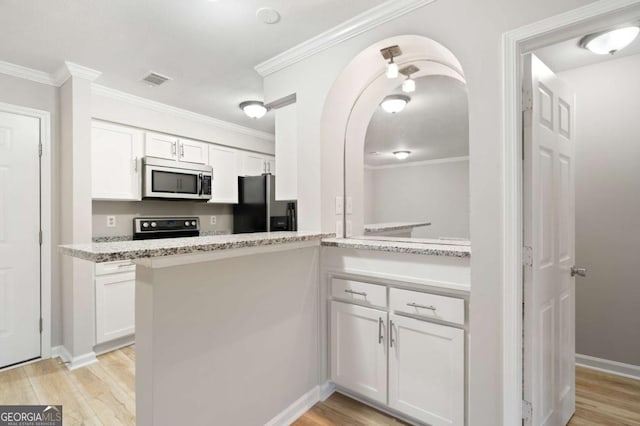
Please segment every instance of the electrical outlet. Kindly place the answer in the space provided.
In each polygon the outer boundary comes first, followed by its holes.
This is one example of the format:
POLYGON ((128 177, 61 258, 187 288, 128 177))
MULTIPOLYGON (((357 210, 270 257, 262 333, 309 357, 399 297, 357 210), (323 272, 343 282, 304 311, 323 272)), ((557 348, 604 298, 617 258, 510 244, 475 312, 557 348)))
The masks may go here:
POLYGON ((335 214, 343 214, 344 203, 343 202, 343 197, 341 196, 336 196, 335 201, 335 214))
POLYGON ((116 227, 116 217, 114 216, 107 216, 106 221, 106 226, 112 228, 116 227))
POLYGON ((343 238, 343 223, 342 219, 336 221, 336 237, 339 238, 343 238))
POLYGON ((348 196, 350 197, 346 197, 346 214, 349 215, 353 213, 353 204, 352 197, 348 196))
POLYGON ((214 215, 210 216, 210 224, 212 225, 216 225, 217 220, 216 216, 212 216, 214 215))

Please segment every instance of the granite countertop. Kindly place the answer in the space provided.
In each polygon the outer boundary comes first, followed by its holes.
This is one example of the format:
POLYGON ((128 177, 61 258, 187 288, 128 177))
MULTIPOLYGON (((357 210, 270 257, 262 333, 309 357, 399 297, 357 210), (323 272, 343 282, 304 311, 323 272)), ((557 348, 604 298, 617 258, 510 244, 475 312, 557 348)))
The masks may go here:
POLYGON ((365 234, 379 232, 383 232, 400 230, 411 229, 417 227, 430 226, 432 222, 391 222, 388 223, 365 224, 364 227, 365 234))
POLYGON ((59 246, 59 250, 62 254, 98 263, 122 260, 128 260, 190 254, 241 248, 274 245, 322 239, 333 234, 327 234, 307 232, 266 232, 260 233, 238 234, 146 240, 101 242, 82 244, 63 245, 59 246))
POLYGON ((463 258, 470 258, 471 254, 471 248, 469 243, 457 241, 459 242, 443 240, 431 240, 432 242, 401 241, 388 239, 383 240, 364 238, 360 239, 348 238, 324 238, 321 243, 323 246, 345 248, 349 248, 389 252, 413 254, 437 256, 443 256, 463 258))

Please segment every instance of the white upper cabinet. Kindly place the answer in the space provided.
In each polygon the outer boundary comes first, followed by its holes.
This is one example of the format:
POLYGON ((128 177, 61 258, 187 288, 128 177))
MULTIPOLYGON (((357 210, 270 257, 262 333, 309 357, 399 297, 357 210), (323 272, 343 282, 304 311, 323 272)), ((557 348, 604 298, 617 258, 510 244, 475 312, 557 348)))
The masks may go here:
POLYGON ((275 153, 278 160, 277 166, 273 165, 272 171, 276 176, 276 200, 288 200, 297 199, 298 163, 298 132, 296 108, 296 104, 294 103, 275 110, 275 153))
POLYGON ((143 132, 137 129, 98 121, 92 121, 92 198, 103 200, 141 200, 141 159, 143 155, 143 132))
POLYGON ((257 153, 247 152, 242 152, 242 176, 259 176, 266 173, 275 174, 276 161, 274 156, 271 156, 257 153))
POLYGON ((390 347, 389 358, 389 406, 433 426, 463 426, 464 419, 464 330, 391 314, 389 318, 390 347))
POLYGON ((178 152, 178 159, 181 161, 202 164, 208 164, 209 151, 208 148, 210 144, 186 139, 179 139, 178 143, 179 147, 178 152))
POLYGON ((206 143, 180 138, 174 136, 163 134, 150 132, 146 132, 145 137, 145 155, 158 158, 202 164, 207 164, 208 160, 208 144, 206 143))
POLYGON ((383 404, 387 404, 387 356, 386 347, 387 313, 383 311, 341 302, 331 301, 331 381, 337 384, 383 404))
POLYGON ((213 169, 212 197, 209 203, 230 203, 234 204, 238 203, 238 177, 240 173, 241 164, 239 151, 234 149, 215 145, 209 145, 209 164, 213 169))
POLYGON ((173 136, 158 133, 146 132, 145 137, 145 155, 153 157, 171 160, 175 160, 178 159, 178 138, 173 136))

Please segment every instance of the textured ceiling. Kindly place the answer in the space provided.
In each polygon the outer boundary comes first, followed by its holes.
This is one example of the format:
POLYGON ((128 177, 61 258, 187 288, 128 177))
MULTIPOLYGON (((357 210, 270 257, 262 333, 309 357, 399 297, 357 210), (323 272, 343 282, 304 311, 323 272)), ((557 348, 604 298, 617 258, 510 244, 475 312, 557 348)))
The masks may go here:
POLYGON ((103 72, 97 83, 160 102, 260 130, 273 132, 274 121, 272 112, 260 120, 252 120, 244 116, 237 106, 244 99, 262 99, 262 80, 253 69, 255 65, 360 13, 383 2, 383 0, 216 0, 0 0, 0 60, 51 73, 56 71, 65 60, 103 72), (147 87, 139 81, 150 69, 174 79, 159 88, 147 87), (264 24, 256 18, 256 10, 262 7, 273 7, 281 13, 280 23, 273 25, 264 24))
MULTIPOLYGON (((467 89, 463 83, 453 78, 441 76, 426 76, 416 80, 416 91, 410 94, 411 100, 402 112, 390 115, 379 107, 374 114, 368 127, 365 142, 365 164, 375 166, 465 156, 469 153, 469 134, 467 89), (391 152, 398 150, 412 150, 412 154, 407 160, 397 160, 391 152), (377 156, 371 152, 378 152, 377 156)), ((402 93, 399 88, 396 93, 402 93)))

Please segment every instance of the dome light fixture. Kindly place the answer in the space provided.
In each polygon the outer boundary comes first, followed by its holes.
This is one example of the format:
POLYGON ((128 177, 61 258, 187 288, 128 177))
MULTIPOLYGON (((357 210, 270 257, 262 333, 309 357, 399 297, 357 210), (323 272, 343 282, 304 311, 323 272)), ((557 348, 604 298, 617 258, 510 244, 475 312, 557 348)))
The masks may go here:
POLYGON ((580 42, 580 46, 596 54, 609 54, 613 55, 620 50, 626 47, 633 42, 640 32, 640 26, 636 24, 611 30, 596 33, 588 35, 582 38, 580 42))
POLYGON ((247 116, 253 119, 258 119, 264 116, 268 110, 264 105, 264 103, 260 101, 250 100, 252 101, 245 101, 239 104, 239 106, 247 116))
POLYGON ((410 100, 409 96, 397 94, 398 95, 389 95, 385 97, 381 103, 381 107, 382 107, 384 111, 394 114, 402 111, 410 100))
POLYGON ((398 160, 403 160, 407 158, 408 158, 411 153, 411 151, 405 150, 402 150, 398 151, 394 151, 393 154, 398 160))

